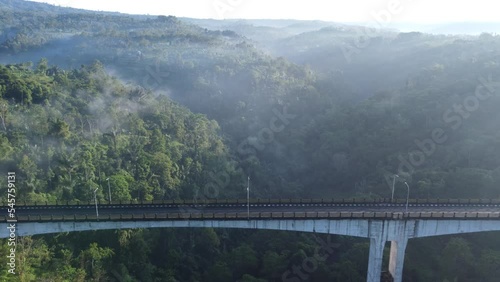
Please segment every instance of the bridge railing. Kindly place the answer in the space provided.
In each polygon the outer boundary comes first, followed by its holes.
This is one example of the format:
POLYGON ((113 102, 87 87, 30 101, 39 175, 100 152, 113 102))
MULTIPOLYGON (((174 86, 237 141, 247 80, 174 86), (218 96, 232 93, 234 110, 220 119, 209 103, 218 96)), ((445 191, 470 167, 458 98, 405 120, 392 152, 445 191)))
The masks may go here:
POLYGON ((102 215, 98 217, 94 214, 82 215, 40 215, 36 216, 22 215, 15 218, 8 218, 6 215, 0 216, 0 221, 4 222, 15 219, 18 222, 54 222, 103 221, 135 221, 154 220, 158 221, 171 220, 267 220, 294 219, 367 219, 382 220, 435 219, 483 219, 500 220, 500 212, 410 212, 406 213, 400 212, 251 212, 249 213, 149 213, 127 214, 114 214, 102 215))
MULTIPOLYGON (((250 204, 376 204, 378 203, 405 204, 407 199, 401 199, 379 198, 375 199, 363 198, 351 198, 347 199, 249 199, 250 204)), ((155 204, 178 205, 208 205, 231 204, 247 204, 247 199, 212 199, 204 201, 182 200, 164 200, 142 201, 137 201, 133 200, 129 201, 98 201, 98 205, 142 205, 155 204)), ((500 204, 500 199, 409 199, 409 204, 500 204)), ((83 206, 94 205, 94 201, 67 201, 45 202, 33 202, 17 201, 15 206, 83 206)), ((1 206, 7 206, 8 202, 4 200, 0 202, 1 206)))

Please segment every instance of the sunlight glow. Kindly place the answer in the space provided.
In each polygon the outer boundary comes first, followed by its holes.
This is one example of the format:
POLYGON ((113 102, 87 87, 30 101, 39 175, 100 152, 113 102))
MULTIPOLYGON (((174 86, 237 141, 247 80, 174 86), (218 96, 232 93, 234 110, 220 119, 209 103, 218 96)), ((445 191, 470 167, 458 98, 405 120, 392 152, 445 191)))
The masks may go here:
POLYGON ((110 11, 134 14, 169 15, 180 17, 226 19, 285 19, 318 20, 341 22, 373 22, 381 19, 390 22, 408 22, 425 24, 432 23, 455 22, 498 22, 498 3, 486 0, 466 1, 457 1, 445 0, 441 1, 425 0, 365 0, 335 1, 313 0, 304 1, 268 0, 170 0, 166 1, 148 0, 135 1, 125 0, 31 0, 38 2, 43 2, 61 6, 103 11, 110 11))

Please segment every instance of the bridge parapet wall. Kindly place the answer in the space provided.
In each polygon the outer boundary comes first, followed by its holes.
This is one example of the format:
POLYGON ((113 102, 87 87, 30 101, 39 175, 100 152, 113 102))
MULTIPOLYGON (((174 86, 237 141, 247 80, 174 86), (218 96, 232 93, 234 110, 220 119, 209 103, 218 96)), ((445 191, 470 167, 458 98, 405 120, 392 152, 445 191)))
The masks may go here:
MULTIPOLYGON (((338 199, 332 199, 328 198, 326 199, 249 199, 250 204, 374 204, 378 203, 405 204, 407 199, 400 199, 380 198, 376 199, 362 198, 338 199)), ((247 199, 212 199, 203 201, 183 200, 163 200, 141 201, 98 201, 99 206, 108 204, 117 205, 138 205, 159 204, 182 205, 194 205, 247 204, 247 199)), ((500 204, 500 199, 409 199, 409 204, 500 204)), ((45 202, 35 202, 31 203, 23 201, 17 201, 16 206, 26 206, 30 205, 37 206, 87 206, 94 205, 94 201, 67 201, 45 202)), ((8 202, 4 200, 0 202, 0 206, 7 206, 8 202)))
MULTIPOLYGON (((63 222, 102 221, 112 221, 143 220, 147 221, 162 220, 187 220, 194 219, 198 220, 215 219, 231 220, 246 219, 346 219, 344 220, 353 219, 395 220, 413 220, 424 219, 447 220, 500 220, 500 212, 411 212, 407 213, 399 212, 320 212, 282 212, 218 213, 149 213, 127 214, 112 214, 102 215, 98 217, 94 214, 82 215, 40 215, 36 216, 22 215, 18 215, 15 219, 19 222, 63 222)), ((0 221, 5 222, 13 219, 4 215, 0 217, 0 221)))

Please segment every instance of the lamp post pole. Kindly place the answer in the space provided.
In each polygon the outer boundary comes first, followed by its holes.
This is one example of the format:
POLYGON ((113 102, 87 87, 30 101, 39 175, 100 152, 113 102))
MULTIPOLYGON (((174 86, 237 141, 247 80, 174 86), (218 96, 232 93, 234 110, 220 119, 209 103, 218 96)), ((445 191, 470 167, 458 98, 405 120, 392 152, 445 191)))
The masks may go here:
POLYGON ((96 216, 98 219, 98 206, 96 197, 96 193, 99 188, 96 188, 94 191, 94 197, 96 212, 96 216))
POLYGON ((249 221, 249 184, 250 178, 248 175, 247 186, 247 218, 249 221))
POLYGON ((105 180, 107 180, 108 188, 109 202, 111 205, 111 199, 110 186, 109 177, 105 180))
POLYGON ((410 188, 407 182, 405 182, 405 186, 406 185, 408 190, 407 194, 406 205, 406 214, 408 211, 408 204, 409 200, 410 188))
POLYGON ((399 177, 397 174, 393 176, 392 191, 391 200, 395 199, 394 198, 395 184, 395 182, 397 177, 399 177))

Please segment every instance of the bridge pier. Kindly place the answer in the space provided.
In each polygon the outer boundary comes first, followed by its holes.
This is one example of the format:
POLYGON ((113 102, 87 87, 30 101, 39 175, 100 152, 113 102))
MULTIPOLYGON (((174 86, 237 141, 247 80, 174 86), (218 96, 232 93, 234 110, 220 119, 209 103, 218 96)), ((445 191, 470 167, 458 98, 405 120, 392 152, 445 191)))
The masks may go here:
POLYGON ((389 264, 389 271, 394 279, 394 282, 402 282, 403 265, 405 256, 405 252, 408 240, 414 232, 415 228, 415 222, 396 220, 398 221, 373 221, 369 222, 368 234, 370 239, 370 247, 367 282, 380 282, 382 269, 384 250, 387 241, 391 241, 389 264))
POLYGON ((403 267, 405 255, 405 250, 409 239, 404 237, 397 240, 391 241, 390 257, 389 262, 389 271, 394 279, 394 282, 402 282, 403 267))
POLYGON ((384 250, 386 242, 385 238, 380 233, 380 236, 371 237, 370 240, 369 259, 368 263, 367 282, 380 282, 382 269, 383 257, 384 250))

